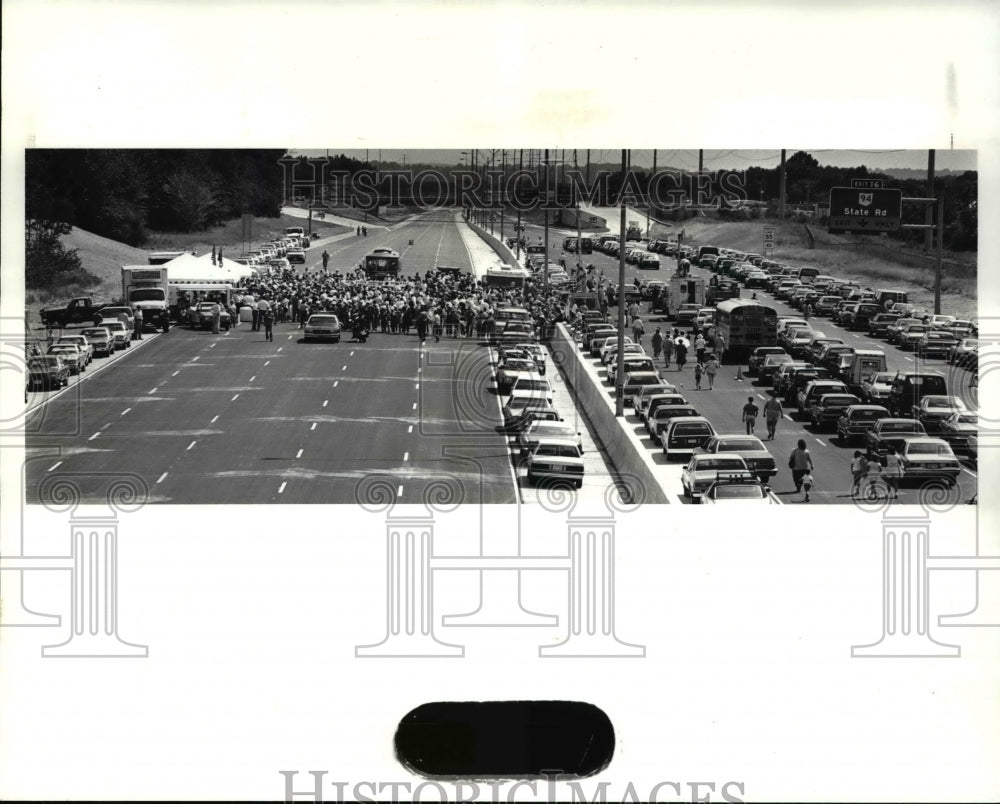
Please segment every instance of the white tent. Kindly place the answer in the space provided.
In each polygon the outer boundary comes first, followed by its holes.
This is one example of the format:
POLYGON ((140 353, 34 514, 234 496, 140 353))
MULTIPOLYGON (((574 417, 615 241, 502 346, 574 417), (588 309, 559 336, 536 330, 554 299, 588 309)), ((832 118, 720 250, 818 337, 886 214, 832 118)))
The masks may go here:
POLYGON ((172 282, 206 282, 215 281, 236 283, 240 278, 253 274, 254 270, 250 267, 235 262, 224 257, 222 266, 213 265, 211 259, 211 253, 199 257, 186 253, 164 264, 168 273, 168 280, 172 282))

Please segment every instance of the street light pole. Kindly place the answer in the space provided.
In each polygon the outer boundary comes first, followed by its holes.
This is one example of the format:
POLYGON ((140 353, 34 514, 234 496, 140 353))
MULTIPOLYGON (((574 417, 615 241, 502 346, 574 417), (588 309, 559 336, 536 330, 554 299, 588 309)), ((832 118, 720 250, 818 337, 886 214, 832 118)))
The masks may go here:
POLYGON ((620 190, 620 223, 618 297, 618 345, 616 375, 616 417, 624 417, 624 361, 625 353, 624 348, 625 326, 625 254, 626 220, 625 183, 628 160, 627 149, 622 149, 622 182, 620 190))
POLYGON ((544 245, 545 249, 543 275, 543 283, 547 290, 549 283, 548 259, 549 237, 549 218, 548 214, 549 192, 549 149, 545 149, 545 195, 543 207, 544 215, 544 245))

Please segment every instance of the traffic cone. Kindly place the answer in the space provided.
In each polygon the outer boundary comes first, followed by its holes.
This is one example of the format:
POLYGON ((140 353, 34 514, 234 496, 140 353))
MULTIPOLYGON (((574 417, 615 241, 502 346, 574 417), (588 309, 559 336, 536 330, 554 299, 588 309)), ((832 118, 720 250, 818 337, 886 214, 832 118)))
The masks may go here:
POLYGON ((742 365, 738 363, 738 368, 736 377, 735 379, 739 381, 743 381, 742 369, 742 365))

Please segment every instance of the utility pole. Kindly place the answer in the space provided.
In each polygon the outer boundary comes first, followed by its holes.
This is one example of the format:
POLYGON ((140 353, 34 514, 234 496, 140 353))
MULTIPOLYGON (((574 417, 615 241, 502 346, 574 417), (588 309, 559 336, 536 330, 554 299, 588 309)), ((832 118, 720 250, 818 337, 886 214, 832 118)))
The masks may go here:
MULTIPOLYGON (((928 198, 934 198, 935 164, 935 150, 931 149, 928 153, 927 188, 926 194, 928 198)), ((925 238, 924 249, 925 253, 930 253, 933 242, 933 230, 929 228, 925 230, 925 238)), ((925 213, 925 223, 929 226, 932 222, 933 211, 930 204, 926 206, 925 213)), ((940 226, 938 230, 940 238, 940 226)))
POLYGON ((619 194, 620 210, 619 269, 619 273, 617 293, 618 309, 618 344, 616 374, 616 417, 624 417, 624 362, 625 352, 624 348, 625 326, 625 259, 626 211, 624 185, 629 157, 627 150, 622 149, 622 173, 623 185, 619 194))
MULTIPOLYGON (((575 189, 571 201, 575 206, 576 214, 576 220, 577 236, 576 251, 578 263, 582 263, 582 249, 581 244, 582 238, 580 224, 580 209, 579 204, 575 196, 575 189)), ((573 152, 574 164, 574 172, 578 173, 577 151, 575 148, 573 152)))
MULTIPOLYGON (((521 207, 520 202, 517 206, 517 225, 515 230, 516 250, 516 259, 520 261, 521 239, 522 238, 521 207)), ((523 149, 519 149, 518 174, 518 179, 520 182, 521 174, 523 170, 523 149)))
POLYGON ((943 261, 943 240, 944 218, 944 198, 943 193, 938 197, 937 210, 937 225, 936 229, 937 241, 937 246, 934 297, 934 305, 935 315, 941 314, 941 288, 943 261))
POLYGON ((590 183, 590 149, 587 149, 586 179, 586 184, 589 189, 590 183))
POLYGON ((699 148, 699 164, 698 169, 699 177, 703 170, 703 150, 699 148))
POLYGON ((780 178, 779 199, 779 218, 784 220, 785 216, 786 182, 786 149, 781 150, 780 178))
POLYGON ((543 283, 547 290, 549 284, 548 258, 549 238, 549 216, 548 212, 549 196, 549 150, 545 148, 545 191, 543 208, 545 217, 544 222, 544 236, 545 258, 543 272, 543 283))
POLYGON ((505 200, 504 196, 506 184, 506 150, 502 149, 500 193, 500 208, 501 212, 500 223, 500 241, 504 242, 505 206, 505 200))
MULTIPOLYGON (((647 182, 646 203, 646 232, 647 240, 650 236, 650 216, 651 198, 649 190, 650 184, 652 182, 647 182)), ((652 176, 655 176, 657 167, 657 151, 654 147, 653 152, 653 157, 652 176)))

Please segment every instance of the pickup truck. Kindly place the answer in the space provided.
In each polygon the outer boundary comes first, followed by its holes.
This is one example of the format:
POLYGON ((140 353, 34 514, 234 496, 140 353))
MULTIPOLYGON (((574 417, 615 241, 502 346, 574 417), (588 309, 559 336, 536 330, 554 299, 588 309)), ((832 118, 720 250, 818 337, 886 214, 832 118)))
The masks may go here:
POLYGON ((49 328, 59 327, 63 328, 70 324, 91 323, 97 324, 97 316, 101 308, 106 306, 106 302, 97 303, 90 296, 73 298, 64 308, 44 309, 40 311, 42 323, 49 328))

